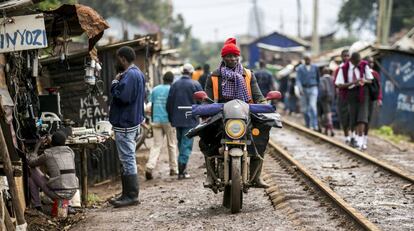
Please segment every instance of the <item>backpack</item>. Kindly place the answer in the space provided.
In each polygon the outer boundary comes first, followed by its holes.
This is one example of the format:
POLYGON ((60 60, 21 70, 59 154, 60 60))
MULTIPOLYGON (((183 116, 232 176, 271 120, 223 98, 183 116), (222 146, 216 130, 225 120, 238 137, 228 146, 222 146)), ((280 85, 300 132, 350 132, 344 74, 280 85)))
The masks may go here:
POLYGON ((377 78, 373 77, 375 78, 373 79, 371 84, 368 84, 369 90, 370 100, 373 101, 377 100, 379 95, 380 90, 380 86, 378 81, 377 78))

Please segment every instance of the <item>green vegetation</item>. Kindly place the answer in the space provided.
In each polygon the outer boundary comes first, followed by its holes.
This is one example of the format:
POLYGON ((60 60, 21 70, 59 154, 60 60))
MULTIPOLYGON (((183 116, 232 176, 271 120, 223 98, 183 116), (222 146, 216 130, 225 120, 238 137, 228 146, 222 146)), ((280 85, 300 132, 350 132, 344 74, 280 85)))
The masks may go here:
POLYGON ((410 138, 409 137, 404 135, 394 134, 392 127, 388 126, 383 126, 378 129, 372 129, 372 133, 380 137, 391 141, 398 144, 399 143, 402 141, 409 142, 410 140, 410 138))
POLYGON ((103 201, 98 195, 91 193, 89 193, 87 199, 88 206, 89 205, 98 204, 98 203, 103 201))
POLYGON ((41 1, 38 5, 38 8, 42 10, 52 10, 57 8, 62 4, 74 4, 78 2, 75 0, 47 0, 42 2, 41 1))

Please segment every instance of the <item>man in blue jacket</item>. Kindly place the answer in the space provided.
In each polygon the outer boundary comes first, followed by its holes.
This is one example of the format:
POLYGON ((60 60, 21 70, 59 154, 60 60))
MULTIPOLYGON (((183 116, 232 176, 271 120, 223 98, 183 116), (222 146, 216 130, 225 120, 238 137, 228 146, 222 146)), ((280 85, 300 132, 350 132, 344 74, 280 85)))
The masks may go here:
POLYGON ((139 190, 135 152, 136 144, 135 139, 140 131, 140 125, 144 120, 145 77, 141 71, 134 63, 136 57, 135 52, 131 47, 123 46, 117 52, 117 67, 122 73, 117 74, 112 83, 111 89, 112 101, 110 108, 109 119, 113 127, 115 135, 115 140, 120 161, 122 165, 122 172, 121 176, 122 182, 122 192, 121 196, 109 202, 116 207, 120 207, 138 204, 138 198, 139 190))
POLYGON ((304 57, 305 64, 300 65, 297 69, 297 75, 296 84, 300 91, 302 104, 301 102, 302 109, 305 119, 306 126, 315 130, 318 130, 317 105, 318 92, 319 80, 320 74, 317 66, 312 64, 309 56, 304 57))
POLYGON ((184 111, 178 110, 178 106, 190 106, 196 103, 193 98, 193 94, 198 91, 202 91, 202 87, 198 82, 191 79, 191 73, 195 70, 191 64, 185 64, 182 69, 183 76, 179 80, 175 81, 171 87, 167 100, 167 110, 170 123, 171 122, 172 126, 176 128, 179 152, 178 163, 179 172, 178 179, 184 179, 190 177, 186 170, 187 164, 192 151, 193 141, 194 140, 184 136, 189 130, 197 125, 197 121, 195 118, 191 117, 186 118, 184 111))

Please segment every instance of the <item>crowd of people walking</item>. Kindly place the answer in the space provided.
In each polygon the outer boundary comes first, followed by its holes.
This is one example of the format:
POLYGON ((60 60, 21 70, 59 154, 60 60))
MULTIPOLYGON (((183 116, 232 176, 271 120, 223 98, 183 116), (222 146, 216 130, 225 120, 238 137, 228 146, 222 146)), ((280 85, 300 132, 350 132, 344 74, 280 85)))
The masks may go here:
POLYGON ((336 70, 331 70, 326 66, 317 66, 312 64, 310 57, 304 57, 304 63, 297 66, 296 70, 293 74, 294 78, 286 78, 285 97, 285 109, 288 113, 297 111, 296 106, 296 100, 300 101, 300 109, 302 113, 306 127, 331 136, 335 136, 333 120, 333 114, 337 114, 340 126, 343 131, 345 143, 360 150, 367 150, 369 125, 373 115, 374 109, 382 105, 382 94, 380 84, 381 83, 380 76, 374 69, 374 61, 372 57, 365 57, 363 60, 358 52, 353 52, 351 55, 348 49, 341 52, 341 62, 336 70))

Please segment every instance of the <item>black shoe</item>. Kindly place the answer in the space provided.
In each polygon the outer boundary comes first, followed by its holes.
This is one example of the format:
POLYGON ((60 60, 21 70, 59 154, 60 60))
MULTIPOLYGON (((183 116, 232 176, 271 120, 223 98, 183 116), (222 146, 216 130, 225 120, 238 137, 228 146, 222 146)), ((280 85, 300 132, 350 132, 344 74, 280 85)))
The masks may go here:
POLYGON ((68 214, 71 214, 72 215, 77 213, 76 209, 72 208, 74 207, 68 206, 68 214))
POLYGON ((350 146, 355 148, 358 147, 356 140, 353 138, 351 138, 350 145, 350 146))
POLYGON ((134 175, 130 175, 124 176, 126 185, 125 195, 122 199, 118 200, 116 200, 113 204, 115 208, 123 207, 131 205, 135 205, 139 204, 138 198, 139 192, 138 176, 136 174, 134 175))
POLYGON ((148 170, 150 169, 146 170, 145 174, 146 180, 152 180, 153 179, 152 170, 148 170))
POLYGON ((113 205, 114 205, 114 202, 118 200, 122 200, 125 196, 126 183, 126 179, 125 176, 121 175, 122 192, 118 197, 114 197, 110 199, 109 200, 108 202, 113 205))
POLYGON ((179 163, 179 169, 178 178, 179 180, 184 179, 186 179, 190 177, 191 176, 187 173, 186 168, 186 164, 179 163))

